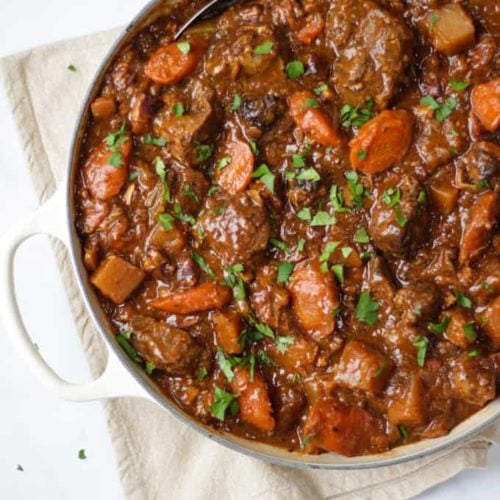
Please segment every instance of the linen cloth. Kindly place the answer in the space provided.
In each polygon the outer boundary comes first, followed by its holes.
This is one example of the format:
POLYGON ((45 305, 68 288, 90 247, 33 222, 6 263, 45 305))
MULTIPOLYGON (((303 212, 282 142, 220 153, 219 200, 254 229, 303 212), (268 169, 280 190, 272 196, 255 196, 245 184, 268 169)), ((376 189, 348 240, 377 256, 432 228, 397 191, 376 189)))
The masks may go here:
MULTIPOLYGON (((135 399, 117 399, 103 403, 125 497, 134 500, 172 499, 181 500, 214 500, 263 498, 267 500, 340 499, 400 499, 412 497, 468 468, 486 466, 489 444, 500 441, 500 422, 481 435, 455 449, 405 464, 379 469, 346 472, 334 471, 305 471, 267 464, 227 449, 203 437, 148 401, 135 399)), ((73 131, 84 94, 98 66, 120 31, 116 29, 106 32, 57 43, 8 57, 0 61, 0 75, 21 139, 26 161, 40 203, 46 201, 63 178, 73 131), (68 71, 69 64, 76 66, 76 71, 68 71)), ((55 252, 74 317, 92 373, 99 373, 105 364, 106 351, 82 304, 65 249, 56 243, 55 252)))

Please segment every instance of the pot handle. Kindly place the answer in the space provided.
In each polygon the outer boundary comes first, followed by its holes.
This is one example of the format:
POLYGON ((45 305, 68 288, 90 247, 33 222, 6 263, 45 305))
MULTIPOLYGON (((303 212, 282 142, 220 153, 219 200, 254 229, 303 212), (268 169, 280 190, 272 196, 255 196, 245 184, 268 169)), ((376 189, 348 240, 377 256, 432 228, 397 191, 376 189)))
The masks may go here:
POLYGON ((23 323, 16 297, 14 274, 14 260, 17 250, 24 241, 36 234, 46 234, 56 237, 69 248, 69 239, 64 220, 66 193, 64 188, 59 188, 57 192, 43 205, 0 238, 0 316, 16 352, 23 360, 28 368, 51 393, 60 398, 73 401, 86 401, 116 397, 147 397, 146 392, 130 375, 115 355, 109 351, 107 365, 102 375, 92 382, 80 384, 71 383, 59 377, 43 358, 34 345, 23 323))

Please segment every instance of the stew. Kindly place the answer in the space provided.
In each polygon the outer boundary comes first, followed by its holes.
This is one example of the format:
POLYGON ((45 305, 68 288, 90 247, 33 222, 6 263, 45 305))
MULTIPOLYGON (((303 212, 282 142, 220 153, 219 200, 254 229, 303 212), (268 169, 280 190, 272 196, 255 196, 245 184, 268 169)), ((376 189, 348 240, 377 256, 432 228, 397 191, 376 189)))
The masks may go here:
POLYGON ((441 1, 371 0, 258 0, 238 3, 216 19, 200 22, 175 42, 175 31, 202 3, 184 1, 172 16, 158 18, 117 56, 94 103, 75 190, 84 263, 119 343, 177 406, 204 424, 249 438, 307 453, 335 452, 351 456, 381 452, 403 444, 444 435, 498 395, 500 374, 500 235, 498 231, 500 176, 500 12, 496 0, 441 1))

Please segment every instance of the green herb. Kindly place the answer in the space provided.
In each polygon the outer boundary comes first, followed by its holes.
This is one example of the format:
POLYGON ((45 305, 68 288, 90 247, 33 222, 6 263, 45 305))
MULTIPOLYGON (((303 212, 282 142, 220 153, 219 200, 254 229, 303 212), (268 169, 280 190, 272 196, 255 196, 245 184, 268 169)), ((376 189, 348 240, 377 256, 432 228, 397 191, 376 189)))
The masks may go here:
POLYGON ((137 180, 139 176, 139 172, 135 171, 131 171, 129 175, 129 181, 133 182, 133 181, 137 180))
POLYGON ((271 193, 274 193, 275 176, 266 164, 261 164, 254 172, 251 177, 258 179, 264 184, 271 193))
POLYGON ((173 224, 174 218, 171 214, 165 213, 163 214, 162 214, 158 217, 158 221, 161 227, 166 231, 170 231, 174 228, 173 224))
POLYGON ((331 267, 331 269, 340 284, 344 283, 344 266, 340 264, 336 264, 331 267))
POLYGON ((367 231, 364 227, 360 227, 356 232, 354 236, 354 241, 361 244, 365 244, 369 243, 370 239, 367 231))
POLYGON ((477 348, 473 348, 475 349, 470 350, 468 354, 469 357, 472 358, 480 357, 481 353, 477 348))
POLYGON ((451 115, 452 111, 457 107, 457 100, 453 97, 449 97, 443 104, 439 104, 434 97, 430 96, 426 96, 420 99, 420 104, 425 106, 436 112, 435 117, 438 122, 442 122, 451 115))
POLYGON ((360 258, 363 259, 370 259, 372 255, 371 252, 367 251, 362 251, 360 254, 360 258))
POLYGON ((357 156, 362 160, 365 160, 367 157, 367 151, 365 150, 360 150, 357 152, 357 156))
POLYGON ((449 152, 450 154, 450 155, 454 156, 458 156, 460 154, 458 150, 455 148, 450 148, 449 152))
POLYGON ((302 448, 304 448, 310 444, 314 436, 312 435, 307 435, 309 436, 305 436, 302 440, 302 448))
POLYGON ((313 182, 320 181, 321 179, 320 175, 319 174, 315 169, 311 167, 300 171, 300 172, 296 177, 297 180, 301 180, 313 182))
POLYGON ((484 279, 480 284, 481 287, 488 292, 492 292, 493 290, 492 286, 486 281, 484 279))
POLYGON ((72 72, 76 72, 77 70, 76 66, 72 64, 70 64, 67 68, 68 70, 72 72))
POLYGON ((342 254, 342 258, 343 256, 345 260, 346 259, 351 255, 353 251, 351 247, 345 247, 341 249, 342 254))
POLYGON ((417 363, 419 367, 423 367, 425 363, 425 360, 429 342, 428 338, 423 336, 419 336, 415 338, 412 344, 417 350, 417 363))
POLYGON ((311 222, 312 218, 312 216, 311 211, 309 207, 305 207, 298 212, 297 215, 298 218, 307 222, 311 222))
POLYGON ((265 351, 261 350, 257 353, 257 360, 260 364, 268 366, 275 366, 275 364, 271 357, 265 351))
POLYGON ((427 199, 426 191, 425 190, 421 190, 418 195, 417 199, 417 203, 423 205, 421 204, 425 204, 427 199))
POLYGON ((24 467, 23 469, 22 465, 18 464, 16 468, 17 471, 24 471, 24 467))
POLYGON ((156 137, 149 134, 144 137, 144 144, 151 145, 159 146, 160 147, 164 147, 167 143, 166 139, 165 139, 161 137, 156 137))
POLYGON ((365 101, 365 107, 363 108, 356 107, 349 104, 346 104, 342 107, 340 112, 341 116, 341 125, 343 128, 360 127, 363 125, 375 116, 373 109, 375 103, 373 99, 370 98, 365 101))
POLYGON ((195 252, 191 253, 192 258, 195 262, 200 268, 200 269, 208 275, 213 279, 217 279, 216 275, 204 258, 199 254, 195 252))
POLYGON ((201 200, 198 194, 192 190, 191 186, 187 183, 183 188, 182 193, 183 195, 188 197, 195 201, 195 202, 200 203, 201 200))
POLYGON ((476 183, 475 188, 479 190, 483 189, 487 189, 490 188, 490 185, 487 179, 483 179, 476 183))
POLYGON ((287 350, 289 345, 293 345, 295 342, 295 338, 293 337, 277 337, 275 341, 278 350, 281 354, 285 354, 287 350))
POLYGON ((185 107, 183 103, 182 102, 178 102, 174 104, 172 110, 175 116, 180 117, 184 115, 185 113, 185 107))
POLYGON ((299 374, 298 373, 294 373, 291 377, 290 381, 295 384, 299 383, 301 380, 301 378, 299 374))
POLYGON ((408 223, 408 219, 403 215, 402 210, 400 203, 402 193, 400 188, 389 188, 384 191, 382 195, 382 200, 389 206, 393 208, 396 216, 396 220, 399 225, 403 227, 408 223))
POLYGON ((380 306, 377 301, 373 300, 369 292, 362 292, 358 301, 355 311, 356 320, 366 323, 370 325, 374 325, 378 321, 379 317, 378 312, 380 306))
POLYGON ((266 337, 275 339, 275 335, 272 329, 268 326, 262 323, 258 322, 254 322, 253 325, 259 333, 266 337))
POLYGON ((409 437, 409 433, 407 429, 404 425, 401 424, 397 426, 397 427, 400 434, 403 439, 407 439, 409 437))
POLYGON ((438 323, 432 323, 432 322, 428 324, 428 329, 433 332, 437 334, 443 334, 446 330, 451 320, 451 316, 444 316, 442 320, 438 323))
POLYGON ((355 207, 362 208, 363 206, 363 197, 366 196, 367 192, 364 186, 359 181, 359 175, 354 171, 350 171, 345 174, 349 190, 350 190, 353 196, 353 203, 355 207))
POLYGON ((470 298, 466 296, 460 291, 459 292, 458 290, 454 292, 457 302, 458 305, 465 308, 470 309, 472 308, 472 302, 470 298))
POLYGON ((171 202, 170 189, 168 183, 166 179, 166 167, 162 159, 158 156, 154 159, 155 171, 162 181, 164 190, 163 197, 167 202, 171 202))
POLYGON ((190 52, 191 48, 191 46, 189 42, 185 41, 183 42, 178 42, 177 45, 178 49, 180 50, 182 54, 186 55, 190 52))
POLYGON ((270 244, 274 247, 286 253, 288 253, 290 252, 290 248, 282 241, 275 238, 271 238, 270 240, 270 244))
POLYGON ((470 342, 474 342, 477 338, 477 334, 475 328, 475 323, 476 322, 472 321, 462 325, 462 329, 466 337, 470 342))
POLYGON ((323 211, 318 211, 311 220, 310 225, 313 227, 323 226, 327 226, 335 224, 336 221, 334 217, 327 212, 323 211))
POLYGON ((307 98, 303 106, 304 109, 313 108, 319 108, 320 106, 320 104, 317 99, 313 98, 307 98))
POLYGON ((323 83, 314 89, 315 94, 319 96, 329 91, 329 88, 327 84, 325 83, 323 83))
POLYGON ((268 41, 261 44, 254 48, 253 53, 255 55, 266 55, 271 53, 273 49, 274 45, 274 43, 270 41, 268 41))
POLYGON ((116 340, 129 357, 135 362, 142 363, 143 359, 139 355, 130 342, 131 332, 127 331, 120 334, 116 336, 116 340))
POLYGON ((322 264, 321 268, 323 272, 327 272, 328 270, 328 261, 333 253, 340 244, 340 242, 333 241, 335 242, 329 242, 325 245, 324 249, 319 258, 319 261, 324 264, 322 264))
POLYGON ((180 203, 176 202, 174 206, 174 212, 179 220, 180 220, 194 226, 196 223, 196 219, 192 216, 183 212, 180 203))
POLYGON ((231 364, 225 356, 221 348, 219 347, 218 346, 217 351, 216 358, 220 368, 230 383, 234 378, 234 373, 233 373, 231 364))
POLYGON ((380 378, 385 372, 387 368, 387 364, 385 363, 383 363, 379 368, 375 374, 374 373, 374 378, 376 379, 380 379, 380 378))
POLYGON ((299 154, 292 154, 292 163, 293 167, 298 168, 302 168, 306 166, 305 159, 305 153, 301 153, 299 154))
POLYGON ((450 84, 453 89, 454 90, 458 92, 462 91, 466 89, 470 86, 470 83, 463 81, 450 80, 450 84))
POLYGON ((290 276, 293 271, 294 267, 294 263, 284 262, 283 262, 278 265, 277 274, 277 282, 281 284, 285 283, 289 280, 290 276))
POLYGON ((122 153, 118 151, 114 151, 108 160, 108 164, 116 168, 121 168, 122 166, 122 153))
POLYGON ((198 372, 196 380, 198 381, 202 381, 204 379, 208 376, 208 371, 206 367, 201 367, 198 372))
POLYGON ((438 17, 440 16, 435 13, 432 13, 429 20, 429 32, 431 33, 433 32, 436 25, 440 18, 438 17))
POLYGON ((217 161, 216 168, 219 172, 225 168, 232 162, 232 158, 230 157, 224 157, 217 161))
POLYGON ((286 71, 288 75, 288 77, 292 80, 296 80, 305 73, 305 70, 304 65, 301 61, 295 60, 296 61, 289 62, 286 66, 286 71))
POLYGON ((202 163, 209 159, 212 155, 213 151, 213 146, 204 144, 198 144, 197 147, 197 160, 195 160, 199 163, 202 163))
POLYGON ((79 450, 78 454, 78 458, 81 460, 83 460, 87 459, 86 453, 84 449, 80 449, 82 450, 79 450))
POLYGON ((246 296, 245 285, 239 274, 245 270, 243 264, 235 264, 235 265, 225 268, 227 275, 225 282, 227 286, 233 290, 233 294, 236 300, 243 300, 246 296))
POLYGON ((304 238, 300 238, 298 241, 297 246, 297 251, 301 253, 304 251, 305 247, 306 241, 304 238))
POLYGON ((221 421, 225 421, 225 415, 228 408, 229 408, 232 415, 235 416, 239 410, 239 406, 236 399, 237 395, 227 392, 220 388, 216 386, 214 392, 214 399, 213 403, 210 407, 210 411, 214 417, 221 421))
POLYGON ((239 94, 235 94, 230 109, 234 112, 240 109, 240 108, 242 104, 242 99, 240 95, 239 94))
POLYGON ((257 146, 257 144, 255 140, 250 139, 249 141, 248 141, 253 154, 256 156, 259 154, 259 150, 257 146))
POLYGON ((351 211, 350 209, 344 206, 344 198, 342 193, 337 185, 333 184, 330 189, 330 196, 329 194, 330 201, 335 211, 340 212, 345 212, 350 213, 351 211))
POLYGON ((156 366, 152 363, 148 361, 146 361, 145 367, 145 371, 148 375, 152 375, 156 368, 156 366))

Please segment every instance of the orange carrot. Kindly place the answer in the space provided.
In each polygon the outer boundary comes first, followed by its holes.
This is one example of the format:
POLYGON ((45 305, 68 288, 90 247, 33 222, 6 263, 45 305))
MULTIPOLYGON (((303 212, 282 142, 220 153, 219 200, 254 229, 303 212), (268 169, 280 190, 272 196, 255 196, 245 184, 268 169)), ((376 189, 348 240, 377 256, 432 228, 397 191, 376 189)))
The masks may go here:
POLYGON ((307 45, 312 43, 322 32, 324 28, 324 22, 320 15, 316 15, 309 19, 304 27, 300 29, 296 36, 299 41, 303 44, 307 45))
POLYGON ((289 104, 290 113, 292 118, 300 129, 306 134, 310 136, 313 141, 324 146, 338 147, 341 143, 341 137, 335 129, 331 119, 326 112, 319 107, 319 103, 315 96, 310 92, 305 90, 297 92, 290 97, 289 104))
POLYGON ((243 192, 251 181, 251 177, 254 170, 254 156, 248 143, 238 139, 234 138, 223 149, 224 152, 216 164, 215 178, 220 187, 230 194, 237 194, 243 192))
POLYGON ((500 77, 499 77, 486 83, 475 86, 471 93, 471 102, 472 110, 484 128, 490 132, 495 132, 500 126, 500 77))
POLYGON ((217 311, 213 313, 212 318, 214 324, 217 343, 226 354, 232 355, 241 353, 243 349, 243 345, 239 342, 242 326, 240 316, 234 312, 225 312, 217 311))

